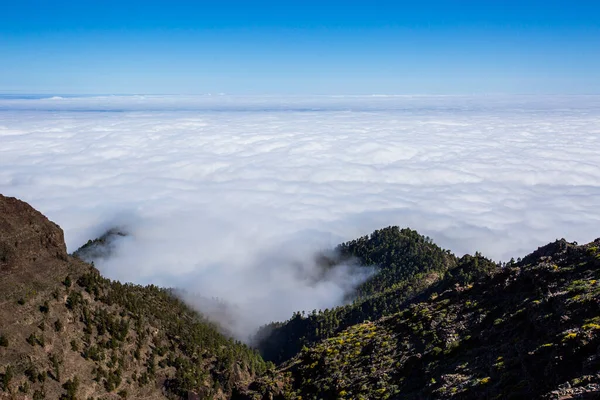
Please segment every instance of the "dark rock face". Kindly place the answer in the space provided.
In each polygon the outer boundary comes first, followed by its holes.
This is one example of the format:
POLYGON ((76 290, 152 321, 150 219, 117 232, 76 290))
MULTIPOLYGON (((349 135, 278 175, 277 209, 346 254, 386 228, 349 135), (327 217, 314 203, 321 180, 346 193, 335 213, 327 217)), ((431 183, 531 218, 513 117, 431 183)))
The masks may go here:
POLYGON ((67 260, 67 252, 62 229, 28 204, 17 199, 0 195, 0 275, 21 268, 42 268, 47 261, 54 259, 67 260))

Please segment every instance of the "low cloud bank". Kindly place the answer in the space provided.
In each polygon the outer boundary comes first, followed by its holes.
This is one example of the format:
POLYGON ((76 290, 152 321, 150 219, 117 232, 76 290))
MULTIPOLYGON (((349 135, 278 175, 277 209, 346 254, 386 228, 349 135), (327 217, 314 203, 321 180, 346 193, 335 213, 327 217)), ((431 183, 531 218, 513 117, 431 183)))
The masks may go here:
POLYGON ((352 265, 341 266, 317 284, 309 276, 320 272, 313 258, 315 253, 387 225, 410 226, 458 254, 479 251, 500 261, 519 256, 558 237, 585 242, 600 236, 600 149, 600 96, 497 97, 417 96, 300 97, 154 96, 49 99, 0 99, 0 193, 25 199, 63 227, 70 251, 116 226, 125 228, 130 235, 114 242, 113 255, 96 263, 103 273, 114 279, 179 287, 223 302, 236 313, 229 327, 241 338, 261 323, 288 318, 293 311, 327 308, 341 303, 346 293, 366 276, 352 265))

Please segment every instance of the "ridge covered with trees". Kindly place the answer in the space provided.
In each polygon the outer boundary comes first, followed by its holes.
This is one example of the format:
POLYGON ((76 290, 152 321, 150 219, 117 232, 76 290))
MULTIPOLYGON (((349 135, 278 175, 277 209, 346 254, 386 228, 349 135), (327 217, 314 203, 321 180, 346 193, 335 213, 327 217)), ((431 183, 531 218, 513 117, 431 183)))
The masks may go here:
POLYGON ((416 295, 433 283, 443 278, 446 273, 456 267, 458 259, 448 251, 437 246, 430 239, 419 234, 414 230, 395 227, 387 227, 355 240, 340 245, 334 250, 335 257, 329 260, 331 264, 340 263, 353 260, 366 267, 376 267, 376 273, 356 289, 355 297, 351 304, 331 309, 315 311, 307 315, 297 311, 288 321, 279 323, 275 322, 261 328, 256 336, 257 345, 265 359, 278 363, 284 362, 298 353, 302 347, 333 336, 349 326, 368 320, 373 320, 399 311, 407 300, 416 295))
POLYGON ((403 310, 377 320, 355 324, 333 336, 310 346, 304 346, 297 355, 279 367, 280 376, 264 376, 251 385, 243 398, 262 398, 265 394, 282 399, 322 399, 327 398, 350 399, 508 399, 535 398, 558 399, 593 399, 600 395, 600 244, 600 239, 583 247, 561 240, 541 248, 517 263, 501 266, 473 257, 464 257, 448 275, 403 305, 403 310))
POLYGON ((331 309, 295 313, 289 320, 264 326, 256 336, 257 349, 229 338, 218 326, 182 302, 173 290, 115 282, 102 277, 93 265, 79 259, 105 255, 113 238, 124 234, 116 230, 88 243, 74 256, 67 254, 62 229, 25 203, 0 195, 0 399, 151 399, 172 398, 203 399, 479 399, 542 398, 553 399, 598 398, 600 390, 600 239, 584 246, 562 240, 541 247, 518 262, 496 263, 479 254, 457 257, 413 230, 388 227, 338 246, 331 255, 320 255, 319 261, 325 268, 340 263, 356 263, 377 271, 354 292, 346 305, 331 309))

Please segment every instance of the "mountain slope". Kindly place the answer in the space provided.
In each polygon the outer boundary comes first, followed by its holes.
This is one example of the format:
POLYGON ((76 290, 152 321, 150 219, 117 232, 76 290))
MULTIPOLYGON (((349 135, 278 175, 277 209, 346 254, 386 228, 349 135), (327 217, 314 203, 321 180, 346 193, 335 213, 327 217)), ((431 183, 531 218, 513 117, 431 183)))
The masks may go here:
MULTIPOLYGON (((536 398, 563 399, 600 397, 600 239, 583 246, 560 240, 537 249, 521 261, 501 266, 478 254, 458 258, 412 230, 389 227, 339 246, 335 257, 321 260, 324 265, 355 260, 366 266, 377 265, 380 271, 357 289, 354 303, 306 315, 297 312, 288 322, 274 324, 262 332, 261 350, 279 363, 276 369, 254 350, 221 334, 219 328, 183 304, 170 290, 114 282, 102 277, 93 266, 67 254, 61 229, 26 203, 0 195, 0 399, 150 398, 227 399, 485 399, 536 398)), ((111 238, 107 236, 88 243, 84 251, 102 252, 111 238)))
POLYGON ((102 278, 95 268, 67 254, 61 229, 24 202, 0 195, 0 398, 68 399, 79 398, 157 398, 174 397, 223 399, 229 397, 235 386, 263 372, 267 365, 254 350, 222 335, 216 326, 204 319, 176 298, 170 291, 152 286, 125 285, 102 278))
POLYGON ((443 278, 446 273, 457 265, 457 258, 449 252, 437 246, 429 239, 410 229, 403 229, 393 226, 375 231, 370 235, 339 245, 335 252, 336 257, 328 261, 332 264, 353 260, 366 267, 376 266, 377 273, 357 288, 352 304, 331 309, 315 311, 307 315, 295 313, 290 320, 280 323, 272 323, 261 328, 256 336, 259 350, 265 359, 279 364, 293 357, 302 347, 330 337, 355 324, 368 320, 374 320, 401 310, 405 301, 416 295, 433 283, 443 278))
POLYGON ((310 347, 304 347, 300 353, 281 367, 279 380, 288 384, 287 389, 277 389, 264 378, 252 385, 253 390, 246 393, 246 399, 270 393, 282 398, 411 399, 435 398, 488 399, 553 398, 599 398, 600 391, 600 239, 585 246, 579 246, 561 240, 538 249, 519 263, 502 268, 483 269, 471 284, 464 279, 465 271, 473 271, 474 261, 459 266, 454 273, 434 286, 400 312, 377 321, 357 324, 335 336, 310 347))

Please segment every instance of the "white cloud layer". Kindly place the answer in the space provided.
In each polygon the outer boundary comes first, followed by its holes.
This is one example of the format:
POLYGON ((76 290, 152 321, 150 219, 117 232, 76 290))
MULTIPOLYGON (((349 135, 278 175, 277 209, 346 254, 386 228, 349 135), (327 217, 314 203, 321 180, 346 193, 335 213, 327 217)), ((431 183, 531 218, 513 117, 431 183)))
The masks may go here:
POLYGON ((294 310, 330 307, 340 303, 345 292, 362 278, 346 266, 318 285, 304 275, 312 274, 311 253, 388 225, 410 226, 459 254, 478 250, 498 261, 520 256, 560 236, 585 243, 600 235, 600 96, 492 97, 417 96, 313 97, 149 96, 65 98, 50 96, 46 98, 0 98, 0 193, 25 199, 63 227, 70 252, 114 225, 125 226, 132 235, 118 243, 116 256, 97 265, 107 276, 121 280, 181 287, 226 301, 241 311, 233 328, 237 332, 276 319, 287 319, 294 310))

